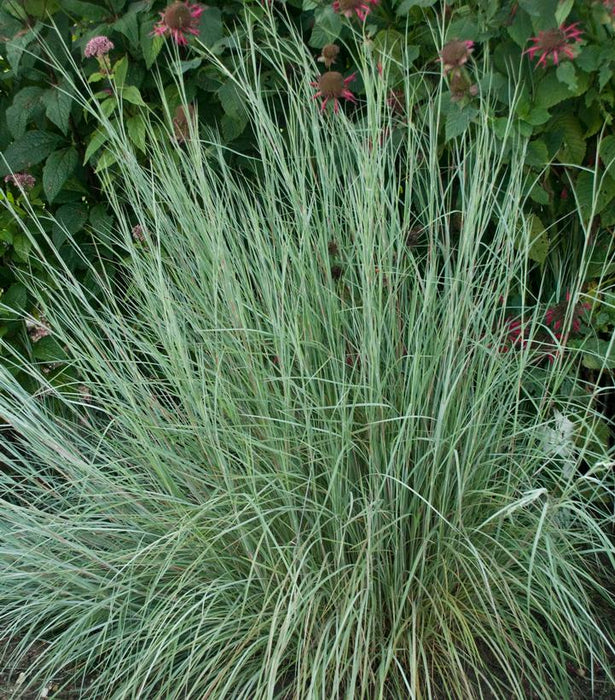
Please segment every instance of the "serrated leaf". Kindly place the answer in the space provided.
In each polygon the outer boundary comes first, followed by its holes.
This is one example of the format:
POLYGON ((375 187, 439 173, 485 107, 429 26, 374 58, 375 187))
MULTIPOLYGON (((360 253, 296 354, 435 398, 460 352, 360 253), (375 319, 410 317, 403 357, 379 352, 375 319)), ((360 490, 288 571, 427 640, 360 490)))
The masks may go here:
POLYGON ((217 94, 225 114, 231 118, 237 120, 244 117, 246 110, 244 102, 240 93, 236 85, 231 81, 227 81, 218 89, 217 94))
POLYGON ((313 27, 309 42, 310 46, 316 48, 322 48, 326 45, 335 41, 341 33, 343 26, 342 16, 334 11, 330 4, 325 7, 315 11, 313 27))
POLYGON ((558 80, 566 85, 572 92, 576 92, 578 89, 578 82, 575 67, 571 61, 563 61, 557 66, 556 73, 558 80))
POLYGON ((24 285, 18 282, 10 285, 10 287, 4 292, 0 298, 0 304, 9 308, 0 308, 0 317, 3 320, 13 319, 22 315, 25 311, 27 303, 27 291, 24 285))
POLYGON ((80 0, 62 0, 62 10, 68 14, 72 14, 82 20, 101 21, 106 19, 109 14, 109 10, 103 6, 94 4, 80 0))
POLYGON ((601 140, 599 147, 599 156, 607 172, 611 176, 615 176, 615 135, 609 135, 601 140))
POLYGON ((224 137, 227 141, 231 141, 240 136, 243 132, 248 122, 247 115, 236 117, 232 117, 226 113, 220 120, 224 137))
POLYGON ((557 155, 557 160, 562 163, 568 163, 576 165, 580 165, 583 161, 586 151, 586 143, 584 138, 583 129, 578 119, 572 113, 566 113, 555 118, 550 125, 549 130, 553 132, 561 132, 563 136, 562 144, 557 155))
POLYGON ((542 169, 549 161, 549 157, 546 145, 542 140, 534 140, 528 144, 526 154, 525 164, 540 169, 542 169))
POLYGON ((28 46, 38 35, 43 27, 40 23, 36 23, 33 27, 28 30, 25 34, 17 34, 6 42, 4 51, 7 59, 14 73, 18 75, 19 66, 22 57, 25 50, 28 46))
POLYGON ((12 105, 6 109, 6 118, 7 124, 12 135, 15 139, 19 139, 24 135, 27 124, 37 113, 42 112, 43 106, 41 98, 44 93, 43 88, 36 86, 28 86, 16 93, 13 99, 12 105))
POLYGON ((582 171, 577 178, 574 188, 583 219, 588 220, 591 214, 600 214, 615 197, 615 179, 607 175, 601 177, 599 173, 597 180, 592 172, 582 171))
POLYGON ((137 46, 139 41, 139 31, 137 15, 137 9, 132 8, 111 25, 111 29, 124 35, 133 46, 137 46))
POLYGON ((146 22, 141 25, 140 36, 140 44, 146 68, 150 69, 154 63, 165 42, 163 37, 155 36, 150 36, 155 22, 146 22))
POLYGON ((89 143, 85 153, 83 164, 87 164, 91 158, 108 139, 108 135, 105 131, 101 130, 97 130, 92 136, 89 143))
POLYGON ((146 128, 145 121, 142 115, 136 115, 127 120, 126 125, 129 138, 136 147, 144 153, 146 150, 146 128))
POLYGON ((224 37, 224 32, 221 9, 214 7, 207 7, 201 17, 199 28, 199 41, 209 48, 211 48, 224 37))
POLYGON ((57 86, 53 86, 45 92, 42 99, 46 107, 46 117, 61 130, 65 135, 68 133, 71 108, 73 103, 71 96, 68 91, 68 84, 64 80, 57 86))
POLYGON ((547 232, 542 221, 535 215, 531 215, 529 235, 530 233, 530 245, 528 255, 530 259, 541 264, 545 261, 549 251, 550 243, 547 232))
POLYGON ((120 88, 124 86, 128 69, 128 60, 126 56, 124 56, 116 62, 113 68, 113 77, 114 81, 118 88, 120 88))
POLYGON ((78 164, 79 157, 75 148, 71 147, 54 152, 48 157, 43 170, 43 188, 49 202, 53 201, 61 190, 63 186, 73 173, 78 164))
POLYGON ((589 338, 583 344, 581 348, 582 356, 582 365, 589 369, 599 370, 603 368, 611 369, 615 368, 615 343, 611 344, 607 340, 599 338, 589 338))
POLYGON ((13 246, 14 253, 20 262, 26 262, 29 256, 31 250, 32 244, 29 238, 23 233, 19 232, 14 235, 13 246))
POLYGON ((56 338, 51 335, 47 335, 36 342, 32 344, 32 352, 34 359, 38 362, 46 364, 65 361, 67 358, 66 352, 56 338))
POLYGON ((114 94, 113 96, 107 98, 100 103, 100 108, 105 117, 109 117, 115 110, 119 106, 116 98, 114 94))
POLYGON ((446 140, 448 141, 464 133, 478 113, 477 109, 470 106, 466 106, 462 108, 458 105, 453 103, 447 115, 445 127, 446 140))
POLYGON ((32 130, 25 133, 22 137, 11 144, 4 152, 4 157, 8 164, 0 163, 0 175, 5 175, 11 170, 15 172, 24 170, 43 161, 50 153, 54 151, 60 139, 58 135, 45 131, 32 130))
POLYGON ((88 209, 85 203, 71 203, 60 206, 53 215, 55 220, 52 229, 54 236, 59 233, 63 234, 66 232, 73 235, 80 231, 85 224, 88 218, 88 209))
POLYGON ((141 96, 139 89, 135 86, 130 86, 122 89, 121 94, 122 99, 134 105, 139 106, 145 107, 146 105, 141 96))

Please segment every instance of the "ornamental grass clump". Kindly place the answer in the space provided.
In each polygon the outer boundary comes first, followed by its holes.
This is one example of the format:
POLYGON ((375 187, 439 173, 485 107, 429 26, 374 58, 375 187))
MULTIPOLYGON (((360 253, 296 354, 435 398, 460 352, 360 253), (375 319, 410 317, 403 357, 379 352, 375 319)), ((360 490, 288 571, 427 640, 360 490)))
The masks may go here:
MULTIPOLYGON (((22 687, 40 691, 52 679, 81 688, 83 698, 377 698, 570 697, 569 665, 595 672, 613 645, 596 610, 609 599, 602 578, 615 561, 607 530, 613 497, 611 455, 596 438, 597 413, 567 354, 549 364, 531 341, 544 317, 523 307, 528 343, 504 353, 506 304, 525 279, 532 228, 523 218, 523 143, 507 166, 491 131, 487 105, 472 137, 459 140, 447 168, 439 168, 436 133, 445 87, 405 125, 403 143, 379 137, 393 125, 386 83, 362 64, 364 120, 352 124, 343 113, 325 120, 311 98, 312 59, 273 34, 227 71, 248 106, 258 154, 238 163, 212 132, 179 144, 175 138, 149 138, 147 163, 141 166, 123 128, 89 104, 118 159, 116 174, 103 183, 117 218, 112 230, 92 232, 104 258, 111 248, 125 260, 114 280, 90 264, 88 283, 42 257, 46 282, 28 279, 57 343, 70 353, 63 386, 51 385, 41 366, 26 365, 41 390, 28 396, 5 365, 0 370, 1 449, 0 630, 16 644, 4 663, 18 667, 34 645, 43 652, 22 679, 22 687), (286 97, 284 121, 263 97, 257 70, 261 59, 278 68, 286 97), (578 441, 564 450, 545 449, 545 431, 563 416, 578 441), (304 79, 289 81, 283 56, 293 56, 304 79), (135 220, 148 245, 134 239, 135 220)), ((148 135, 171 130, 148 112, 148 135)), ((410 114, 417 82, 402 86, 410 114)), ((565 288, 578 295, 578 280, 567 279, 565 288)))

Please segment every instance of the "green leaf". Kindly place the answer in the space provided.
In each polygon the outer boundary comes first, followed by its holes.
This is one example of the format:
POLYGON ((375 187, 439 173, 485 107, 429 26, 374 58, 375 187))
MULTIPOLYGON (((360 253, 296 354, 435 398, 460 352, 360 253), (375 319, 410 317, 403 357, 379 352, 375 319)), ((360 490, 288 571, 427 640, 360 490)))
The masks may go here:
POLYGON ((519 7, 526 11, 531 17, 534 31, 547 30, 556 26, 555 14, 558 4, 558 0, 519 0, 519 7))
POLYGON ((615 368, 615 342, 609 350, 609 341, 599 338, 589 338, 583 344, 581 348, 582 356, 582 365, 589 369, 599 370, 603 368, 611 369, 615 368))
POLYGON ((139 29, 136 8, 131 8, 119 19, 111 25, 111 29, 124 35, 135 48, 139 44, 139 29))
POLYGON ((48 364, 46 363, 64 362, 67 358, 66 352, 56 338, 51 335, 47 335, 36 342, 32 344, 32 352, 34 359, 38 362, 48 364))
POLYGON ((101 21, 106 19, 109 14, 109 10, 102 6, 93 4, 82 0, 62 0, 62 10, 68 14, 73 15, 80 20, 101 21))
POLYGON ((49 202, 52 202, 60 191, 67 180, 73 173, 78 164, 79 157, 75 147, 68 147, 54 152, 48 157, 43 170, 43 188, 49 202))
POLYGON ((133 144, 140 150, 145 153, 146 149, 146 126, 145 121, 142 115, 137 115, 128 119, 126 123, 128 135, 133 144))
POLYGON ((118 105, 118 101, 115 95, 107 98, 100 103, 100 107, 102 112, 107 118, 114 112, 118 105))
POLYGON ((234 119, 243 119, 246 113, 245 105, 241 95, 235 83, 231 81, 227 81, 218 89, 217 94, 225 114, 234 119))
POLYGON ((138 106, 147 107, 141 96, 140 92, 138 88, 134 86, 130 86, 122 89, 121 94, 121 98, 132 104, 138 106))
POLYGON ((150 69, 154 63, 165 42, 163 37, 155 36, 150 36, 155 22, 148 22, 141 25, 140 36, 140 44, 146 68, 150 69))
POLYGON ((446 135, 446 140, 448 141, 464 133, 478 113, 476 108, 468 106, 461 108, 458 104, 452 103, 446 119, 445 129, 446 135))
POLYGON ((29 256, 32 245, 31 240, 24 234, 19 232, 14 235, 13 244, 13 249, 16 257, 22 262, 26 262, 29 256))
POLYGON ((41 100, 44 90, 38 86, 28 86, 17 92, 13 98, 12 105, 6 109, 6 115, 7 125, 12 134, 15 139, 19 139, 24 135, 27 123, 39 113, 42 112, 43 106, 41 100))
POLYGON ((67 81, 63 81, 58 85, 52 87, 45 92, 42 99, 46 107, 46 115, 50 121, 58 127, 65 135, 68 133, 71 108, 73 103, 72 98, 68 90, 69 87, 67 81))
POLYGON ((27 291, 24 285, 20 283, 14 283, 0 296, 0 304, 6 306, 10 310, 4 309, 0 309, 0 317, 4 320, 13 319, 17 318, 25 313, 27 302, 27 291))
POLYGON ((92 136, 89 143, 85 153, 83 164, 87 164, 91 158, 108 139, 108 132, 101 130, 97 130, 92 136))
POLYGON ((532 36, 533 32, 532 22, 528 14, 522 10, 516 12, 513 22, 506 28, 508 34, 520 48, 525 49, 527 46, 528 39, 532 36))
POLYGON ((565 21, 573 8, 575 0, 561 0, 556 8, 555 13, 555 22, 558 27, 562 25, 565 21))
POLYGON ((530 246, 528 254, 530 259, 541 264, 546 260, 549 251, 550 243, 547 231, 539 217, 535 215, 531 215, 530 228, 530 246))
POLYGON ((599 147, 599 156, 608 174, 613 177, 615 176, 615 135, 609 135, 601 140, 599 147))
POLYGON ((542 140, 536 140, 529 143, 527 149, 525 162, 527 165, 541 169, 549 162, 549 157, 546 145, 542 140))
POLYGON ((240 136, 243 132, 248 122, 248 118, 246 114, 235 117, 225 114, 220 121, 224 137, 227 141, 231 141, 240 136))
POLYGON ((88 218, 88 209, 85 203, 71 203, 63 205, 57 209, 54 215, 55 220, 52 229, 54 235, 67 233, 73 235, 82 229, 88 218))
POLYGON ((600 214, 607 206, 615 196, 615 179, 607 175, 601 177, 599 173, 597 182, 593 173, 584 171, 578 175, 574 188, 581 212, 584 220, 588 220, 593 209, 593 214, 600 214))
POLYGON ((399 16, 406 14, 414 7, 424 8, 433 6, 436 2, 436 0, 402 0, 396 9, 396 15, 399 16))
POLYGON ((25 133, 22 137, 11 144, 4 152, 4 157, 7 161, 8 167, 4 163, 0 163, 0 175, 5 175, 11 170, 15 172, 24 170, 43 161, 50 153, 54 151, 60 139, 58 135, 45 131, 32 130, 25 133))
POLYGON ((24 4, 24 8, 28 15, 35 17, 39 19, 44 19, 48 13, 52 14, 56 12, 60 9, 59 0, 25 0, 24 4))
POLYGON ((556 73, 558 80, 566 85, 573 93, 578 89, 578 82, 574 65, 571 61, 563 61, 557 66, 556 73))
POLYGON ((124 86, 128 69, 128 60, 126 56, 124 56, 116 62, 113 68, 113 78, 118 88, 120 88, 124 86))
POLYGON ((551 123, 549 129, 553 132, 560 132, 563 136, 562 144, 557 155, 557 160, 562 163, 568 163, 576 165, 580 165, 583 161, 586 151, 586 143, 584 138, 583 129, 578 119, 571 113, 566 113, 555 118, 551 123))
POLYGON ((224 32, 221 9, 213 7, 207 7, 202 14, 199 28, 199 41, 209 48, 211 48, 224 37, 224 32))
POLYGON ((97 162, 95 172, 98 173, 104 170, 114 164, 117 160, 117 156, 110 151, 107 150, 101 154, 97 162))
POLYGON ((341 33, 343 25, 342 16, 334 11, 331 4, 315 11, 314 24, 309 42, 310 46, 316 48, 322 48, 326 45, 335 41, 341 33))
POLYGON ((4 52, 7 59, 14 73, 17 75, 22 56, 25 50, 28 46, 38 35, 43 27, 40 23, 37 23, 24 34, 18 34, 6 42, 4 52))

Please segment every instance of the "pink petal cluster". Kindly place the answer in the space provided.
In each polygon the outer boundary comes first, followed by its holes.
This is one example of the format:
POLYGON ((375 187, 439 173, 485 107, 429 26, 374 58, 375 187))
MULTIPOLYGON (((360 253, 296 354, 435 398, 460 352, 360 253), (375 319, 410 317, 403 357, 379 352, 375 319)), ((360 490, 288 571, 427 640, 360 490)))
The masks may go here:
POLYGON ((97 36, 88 41, 84 50, 84 55, 86 58, 106 56, 114 47, 114 44, 105 36, 97 36))
POLYGON ((372 11, 370 5, 377 5, 380 0, 335 0, 332 4, 332 8, 336 13, 340 13, 350 19, 354 13, 361 21, 365 21, 366 17, 372 11))
POLYGON ((344 79, 342 74, 336 71, 329 71, 322 74, 318 80, 309 84, 313 87, 317 87, 318 91, 313 95, 313 99, 322 98, 321 111, 324 111, 329 100, 333 101, 335 114, 339 111, 339 101, 341 98, 353 102, 357 102, 352 92, 347 89, 348 84, 355 79, 356 75, 355 73, 344 79))
MULTIPOLYGON (((565 320, 569 313, 570 300, 571 296, 569 291, 567 291, 565 301, 549 308, 545 314, 545 324, 551 328, 554 332, 555 337, 561 340, 563 339, 562 328, 565 320)), ((581 327, 581 320, 583 313, 591 309, 591 304, 586 303, 577 303, 572 310, 571 326, 572 332, 579 332, 581 327)))
POLYGON ((199 32, 197 28, 200 17, 205 8, 200 5, 190 3, 186 2, 175 2, 168 6, 164 11, 160 13, 161 19, 154 27, 153 34, 157 36, 165 36, 170 35, 178 45, 187 45, 187 34, 198 36, 199 32))
POLYGON ((32 189, 36 183, 36 178, 30 174, 25 172, 20 172, 7 175, 3 178, 5 183, 11 183, 16 186, 23 189, 32 189))
POLYGON ((583 32, 578 27, 578 23, 574 23, 566 26, 562 25, 558 28, 539 32, 538 37, 532 37, 528 40, 535 44, 523 52, 533 59, 539 54, 537 65, 547 67, 547 59, 551 58, 554 65, 558 65, 562 54, 571 59, 575 58, 573 47, 580 42, 583 32))

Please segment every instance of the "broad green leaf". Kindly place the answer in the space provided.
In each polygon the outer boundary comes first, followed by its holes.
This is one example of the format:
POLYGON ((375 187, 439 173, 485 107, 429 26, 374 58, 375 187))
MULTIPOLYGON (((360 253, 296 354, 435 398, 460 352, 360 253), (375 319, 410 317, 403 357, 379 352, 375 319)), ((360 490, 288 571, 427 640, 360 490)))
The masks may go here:
POLYGON ((154 21, 142 23, 140 33, 140 44, 146 69, 150 69, 154 63, 165 42, 163 37, 153 36, 151 34, 154 25, 154 21))
POLYGON ((128 118, 126 125, 129 138, 141 152, 146 152, 146 129, 145 120, 141 114, 128 118))
POLYGON ((555 11, 555 22, 556 26, 561 26, 565 21, 573 8, 575 0, 562 0, 558 4, 555 11))
POLYGON ((41 23, 37 23, 24 34, 18 33, 6 43, 3 51, 14 73, 18 74, 20 62, 24 52, 28 46, 38 35, 42 29, 41 23))
POLYGON ((73 173, 78 164, 79 157, 75 147, 70 147, 54 152, 48 157, 43 170, 43 188, 49 202, 52 202, 58 194, 67 180, 73 173))
POLYGON ((476 108, 469 106, 461 108, 458 104, 452 103, 446 119, 445 129, 446 135, 446 140, 448 141, 464 133, 478 113, 476 108))
POLYGON ((118 88, 120 88, 124 86, 128 69, 128 60, 126 56, 124 56, 116 62, 113 68, 113 78, 118 88))
POLYGON ((134 105, 139 106, 145 107, 146 105, 141 96, 140 92, 138 88, 134 86, 124 87, 121 93, 121 98, 134 105))
POLYGON ((433 6, 437 0, 402 0, 396 8, 396 15, 399 16, 406 14, 414 7, 424 8, 433 6))
POLYGON ((209 48, 211 48, 224 37, 224 31, 221 10, 215 7, 207 7, 201 16, 199 28, 199 41, 209 48))
POLYGON ((323 8, 316 10, 314 17, 314 24, 309 42, 310 46, 316 48, 322 48, 326 45, 335 41, 341 33, 343 26, 342 16, 334 11, 331 5, 328 5, 323 8))
POLYGON ((13 244, 14 255, 22 262, 26 262, 28 259, 32 245, 31 240, 23 233, 19 232, 14 235, 13 244))
POLYGON ((29 86, 22 89, 14 95, 12 105, 6 109, 6 115, 7 125, 15 139, 21 138, 24 134, 28 122, 44 109, 41 98, 44 93, 44 89, 38 86, 29 86))
POLYGON ((580 165, 583 161, 586 151, 586 144, 583 134, 583 129, 578 119, 571 113, 566 113, 554 119, 549 126, 549 130, 555 132, 561 132, 563 135, 563 141, 557 155, 557 160, 562 163, 568 163, 576 165, 580 165))
POLYGON ((108 118, 114 112, 118 105, 117 99, 115 95, 112 95, 101 102, 100 107, 103 114, 108 118))
POLYGON ((139 30, 137 14, 137 9, 132 8, 124 14, 115 22, 111 25, 111 29, 124 35, 134 47, 138 46, 139 40, 139 30))
POLYGON ((609 135, 601 140, 599 147, 599 156, 607 172, 611 177, 615 176, 615 135, 609 135))
POLYGON ((531 215, 530 228, 530 246, 528 254, 530 259, 541 264, 545 261, 549 251, 550 243, 548 235, 543 223, 537 215, 531 215))
POLYGON ((41 363, 52 363, 65 361, 67 358, 66 352, 56 338, 52 335, 47 335, 36 342, 32 344, 32 353, 35 360, 41 363))
POLYGON ((549 162, 549 157, 546 145, 542 140, 534 140, 528 144, 527 149, 525 162, 527 165, 541 169, 549 162))
POLYGON ((17 282, 12 284, 8 288, 0 297, 0 304, 9 307, 10 311, 0 307, 0 319, 4 320, 17 318, 25 312, 27 303, 27 290, 23 284, 17 282))
POLYGON ((46 115, 50 121, 58 127, 65 135, 68 134, 70 113, 73 102, 69 91, 69 87, 66 81, 61 81, 59 85, 49 88, 44 94, 42 99, 46 107, 46 115))
POLYGON ((102 153, 97 162, 95 172, 97 173, 101 172, 109 167, 114 164, 117 160, 117 156, 110 151, 106 151, 102 153))
POLYGON ((225 114, 234 119, 243 118, 246 112, 245 105, 236 85, 231 81, 227 81, 218 89, 217 94, 225 114))
POLYGON ((590 338, 585 341, 581 347, 582 357, 582 364, 589 369, 599 370, 603 368, 611 369, 615 368, 615 343, 611 344, 609 341, 599 338, 590 338))
POLYGON ((62 10, 68 14, 73 15, 81 20, 100 21, 105 20, 110 14, 109 10, 101 4, 95 4, 79 0, 62 0, 62 10))
POLYGON ((43 161, 50 153, 54 151, 60 139, 58 135, 50 132, 34 130, 27 132, 19 139, 14 142, 5 150, 4 154, 8 167, 4 163, 0 163, 0 175, 4 175, 12 170, 16 172, 24 170, 43 161))
POLYGON ((583 218, 587 221, 593 211, 594 214, 600 214, 615 197, 615 179, 606 174, 602 177, 598 173, 598 179, 594 178, 594 173, 583 171, 578 176, 574 187, 583 218))
POLYGON ((54 214, 55 221, 52 229, 54 234, 66 231, 70 234, 73 235, 82 229, 88 218, 88 209, 86 203, 72 203, 63 205, 56 210, 54 214))
POLYGON ((108 139, 108 135, 106 131, 101 130, 97 130, 92 136, 89 143, 85 153, 83 164, 87 164, 91 158, 98 150, 108 139))

